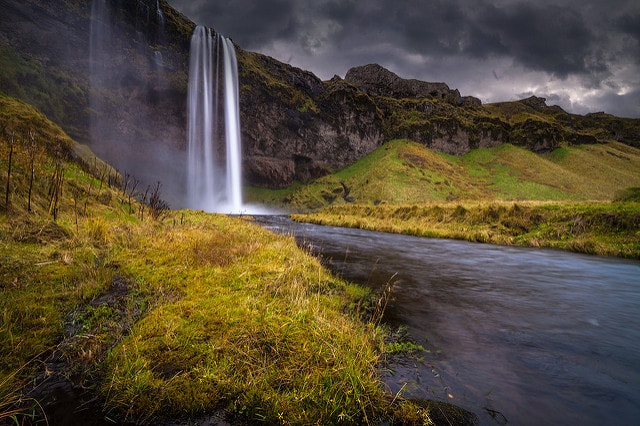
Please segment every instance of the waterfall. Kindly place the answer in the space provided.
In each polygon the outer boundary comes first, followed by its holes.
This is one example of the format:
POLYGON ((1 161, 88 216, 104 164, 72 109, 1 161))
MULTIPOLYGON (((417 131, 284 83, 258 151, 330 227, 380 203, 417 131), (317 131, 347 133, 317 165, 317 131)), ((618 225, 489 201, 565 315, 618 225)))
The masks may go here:
MULTIPOLYGON (((160 48, 166 44, 165 27, 165 19, 164 14, 160 6, 160 1, 158 0, 156 2, 156 18, 155 41, 156 45, 160 48)), ((164 61, 163 56, 160 50, 154 50, 154 60, 157 70, 161 71, 164 66, 164 61)))
POLYGON ((241 142, 239 112, 239 101, 238 96, 239 92, 238 81, 237 60, 232 42, 228 39, 219 36, 223 42, 224 60, 225 84, 225 128, 227 151, 227 196, 228 200, 235 211, 241 209, 242 200, 241 185, 241 142))
POLYGON ((157 20, 160 27, 161 25, 162 30, 164 30, 165 18, 160 6, 159 0, 157 0, 156 3, 156 10, 157 20))
POLYGON ((230 40, 218 34, 212 36, 211 30, 198 25, 191 37, 188 94, 188 121, 187 125, 188 141, 188 171, 187 196, 189 207, 212 212, 231 212, 238 213, 242 211, 241 172, 241 153, 237 61, 233 44, 230 40))

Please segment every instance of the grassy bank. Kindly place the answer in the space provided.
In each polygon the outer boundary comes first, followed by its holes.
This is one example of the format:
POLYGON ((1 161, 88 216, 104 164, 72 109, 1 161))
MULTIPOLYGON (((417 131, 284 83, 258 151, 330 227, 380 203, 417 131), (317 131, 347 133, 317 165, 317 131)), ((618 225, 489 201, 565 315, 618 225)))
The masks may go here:
POLYGON ((160 418, 198 414, 221 408, 237 417, 274 423, 283 418, 294 424, 353 422, 365 422, 384 412, 384 393, 376 375, 383 334, 381 329, 357 319, 360 306, 368 301, 368 292, 332 277, 316 260, 300 251, 292 239, 276 236, 242 220, 184 211, 175 221, 141 223, 124 213, 121 218, 87 217, 75 222, 63 214, 57 222, 26 223, 19 219, 6 217, 2 227, 2 301, 3 323, 0 335, 3 352, 0 362, 3 382, 1 398, 10 402, 27 396, 16 389, 44 386, 52 378, 44 374, 51 356, 64 361, 65 368, 48 372, 66 376, 77 386, 90 386, 104 401, 104 415, 112 419, 147 423, 160 418), (41 241, 32 241, 34 233, 41 241))
POLYGON ((126 276, 134 277, 138 287, 155 294, 154 299, 163 301, 132 328, 130 332, 106 358, 105 382, 101 385, 109 406, 136 418, 146 420, 158 415, 196 414, 212 407, 223 407, 239 416, 274 423, 284 419, 292 423, 335 423, 341 420, 360 422, 374 417, 382 401, 383 394, 376 378, 376 367, 382 334, 372 325, 368 325, 342 312, 349 305, 355 312, 366 293, 360 288, 351 286, 330 276, 317 261, 301 253, 292 239, 276 236, 240 220, 188 212, 182 220, 185 224, 137 238, 114 258, 126 276))
POLYGON ((281 198, 292 210, 315 213, 293 215, 294 220, 430 237, 450 238, 489 243, 554 248, 579 252, 635 258, 640 258, 640 205, 637 201, 637 189, 640 185, 640 149, 616 142, 561 147, 548 154, 536 154, 523 148, 507 144, 492 148, 477 149, 458 157, 443 154, 407 140, 392 140, 348 168, 303 185, 295 185, 285 190, 258 193, 259 199, 274 202, 281 198))
POLYGON ((292 216, 295 220, 327 225, 341 226, 429 237, 448 238, 488 243, 554 248, 584 253, 636 258, 640 258, 640 203, 633 201, 594 203, 485 202, 397 205, 350 205, 332 206, 316 213, 292 216))
POLYGON ((29 423, 57 420, 51 413, 82 411, 82 417, 147 424, 168 419, 189 419, 221 413, 235 421, 298 424, 374 423, 383 418, 414 425, 429 421, 429 408, 386 393, 378 374, 384 354, 396 350, 384 342, 385 330, 370 319, 378 296, 330 275, 317 260, 299 249, 293 238, 275 235, 246 219, 188 211, 170 211, 154 197, 134 191, 126 178, 115 176, 98 162, 79 158, 73 143, 60 129, 30 107, 5 97, 0 104, 0 177, 0 260, 0 422, 29 423))

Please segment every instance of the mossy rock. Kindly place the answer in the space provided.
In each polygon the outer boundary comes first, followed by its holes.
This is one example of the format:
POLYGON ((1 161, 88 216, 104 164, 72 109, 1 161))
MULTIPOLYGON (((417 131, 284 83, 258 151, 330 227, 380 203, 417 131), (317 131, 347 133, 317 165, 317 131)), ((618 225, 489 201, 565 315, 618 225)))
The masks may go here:
POLYGON ((393 414, 393 419, 392 424, 408 426, 428 424, 438 426, 448 426, 452 425, 463 426, 470 426, 477 425, 479 421, 478 417, 473 413, 452 404, 445 402, 422 399, 402 399, 395 404, 397 404, 393 414))
POLYGON ((445 402, 421 399, 413 399, 410 401, 419 406, 428 410, 431 421, 436 425, 454 425, 467 426, 477 425, 479 421, 477 415, 462 408, 452 404, 445 402))

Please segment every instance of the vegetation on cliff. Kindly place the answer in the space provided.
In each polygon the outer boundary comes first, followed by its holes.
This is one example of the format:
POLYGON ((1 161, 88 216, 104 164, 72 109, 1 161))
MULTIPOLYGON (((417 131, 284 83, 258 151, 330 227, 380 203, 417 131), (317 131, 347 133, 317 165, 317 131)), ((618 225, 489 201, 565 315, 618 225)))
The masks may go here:
POLYGON ((0 91, 12 96, 37 107, 46 114, 48 118, 65 126, 67 133, 87 139, 87 129, 89 121, 89 110, 84 106, 87 101, 89 90, 87 83, 60 70, 45 67, 37 60, 23 57, 11 47, 0 42, 0 91), (71 115, 69 111, 75 111, 71 115))

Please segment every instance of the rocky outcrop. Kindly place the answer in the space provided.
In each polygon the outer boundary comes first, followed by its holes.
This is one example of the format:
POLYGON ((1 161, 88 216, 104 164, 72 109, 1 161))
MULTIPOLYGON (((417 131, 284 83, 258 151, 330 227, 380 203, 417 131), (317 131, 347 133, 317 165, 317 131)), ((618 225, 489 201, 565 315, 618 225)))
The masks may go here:
POLYGON ((384 117, 385 139, 402 138, 412 139, 433 149, 455 155, 460 155, 478 147, 489 147, 499 145, 508 139, 509 128, 501 121, 477 115, 477 111, 482 105, 479 99, 468 97, 462 97, 457 89, 452 90, 444 83, 433 83, 410 79, 404 79, 376 64, 371 64, 350 69, 345 76, 345 81, 371 96, 384 117))
POLYGON ((461 155, 473 149, 491 147, 506 143, 522 146, 536 153, 547 153, 562 145, 594 143, 612 138, 632 145, 638 143, 638 120, 620 119, 614 121, 607 119, 602 115, 589 115, 585 117, 568 113, 557 106, 547 106, 545 98, 533 96, 516 102, 509 102, 485 106, 477 98, 461 96, 457 89, 452 90, 445 83, 431 83, 410 79, 404 79, 376 64, 354 67, 346 73, 345 81, 369 94, 382 113, 386 140, 400 137, 414 140, 436 150, 455 155, 461 155))
POLYGON ((414 79, 404 79, 390 71, 377 64, 370 64, 353 68, 348 71, 345 77, 346 81, 360 88, 366 92, 378 96, 386 96, 394 98, 425 98, 429 97, 437 99, 443 100, 457 106, 461 106, 466 103, 469 106, 475 105, 479 106, 481 103, 479 99, 470 97, 463 98, 457 89, 451 90, 447 84, 427 82, 414 79))
POLYGON ((517 101, 522 104, 530 107, 537 111, 543 111, 548 107, 546 103, 546 98, 539 97, 535 96, 533 96, 517 101))
POLYGON ((384 141, 381 113, 369 96, 338 77, 324 83, 311 73, 287 65, 265 56, 240 50, 238 54, 241 86, 241 115, 245 177, 251 184, 275 188, 289 185, 295 180, 304 181, 327 174, 332 170, 351 164, 380 146, 384 141))

